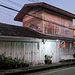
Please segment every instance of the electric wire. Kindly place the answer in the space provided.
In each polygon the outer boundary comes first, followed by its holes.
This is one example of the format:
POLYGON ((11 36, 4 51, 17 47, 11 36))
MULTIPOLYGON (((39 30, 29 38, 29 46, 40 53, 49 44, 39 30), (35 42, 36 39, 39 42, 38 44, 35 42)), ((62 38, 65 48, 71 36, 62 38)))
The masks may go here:
MULTIPOLYGON (((44 21, 50 23, 63 27, 67 28, 71 30, 73 30, 73 28, 70 28, 66 26, 59 24, 58 24, 54 22, 49 21, 38 17, 31 14, 27 14, 25 15, 32 16, 33 17, 44 21)), ((1 3, 0 6, 14 11, 19 12, 19 10, 17 10, 3 5, 1 3)), ((25 14, 24 12, 20 12, 20 13, 25 14)))
POLYGON ((5 3, 0 1, 0 5, 2 2, 2 4, 10 7, 14 9, 15 8, 5 3))
MULTIPOLYGON (((73 30, 73 28, 70 28, 63 25, 61 25, 54 22, 53 22, 37 17, 31 14, 26 14, 30 16, 35 17, 36 18, 53 24, 55 24, 59 26, 61 26, 73 30)), ((18 3, 14 2, 16 6, 18 4, 19 5, 18 3)), ((37 1, 37 0, 29 0, 29 1, 37 1)), ((24 13, 24 12, 21 12, 21 13, 24 13)), ((10 0, 8 0, 9 2, 10 0)), ((21 5, 21 4, 20 4, 21 5)))

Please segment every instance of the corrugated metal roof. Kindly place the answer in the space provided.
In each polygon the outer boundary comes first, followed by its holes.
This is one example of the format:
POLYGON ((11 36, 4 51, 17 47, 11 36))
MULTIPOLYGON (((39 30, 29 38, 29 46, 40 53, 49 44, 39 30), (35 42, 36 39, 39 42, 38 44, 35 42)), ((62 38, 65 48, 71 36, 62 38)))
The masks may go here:
POLYGON ((26 27, 16 26, 2 23, 0 23, 0 37, 4 36, 2 37, 6 36, 7 38, 7 35, 10 39, 10 35, 12 37, 18 38, 17 37, 23 38, 26 37, 33 38, 46 39, 52 39, 56 40, 57 39, 66 41, 70 41, 74 42, 75 40, 75 38, 71 38, 65 37, 54 35, 48 34, 50 35, 43 34, 36 31, 32 29, 26 27))
POLYGON ((16 36, 29 37, 34 37, 34 33, 36 36, 35 32, 32 31, 28 28, 23 27, 19 26, 10 25, 2 23, 0 23, 0 37, 1 35, 10 36, 16 36), (32 34, 32 32, 33 32, 33 33, 32 34))
POLYGON ((29 12, 32 8, 37 7, 41 7, 47 9, 56 13, 58 13, 62 15, 66 16, 70 18, 75 19, 75 15, 71 13, 61 9, 48 4, 41 2, 42 3, 37 3, 25 4, 23 7, 14 19, 14 20, 18 21, 22 21, 23 17, 27 14, 28 10, 29 12))

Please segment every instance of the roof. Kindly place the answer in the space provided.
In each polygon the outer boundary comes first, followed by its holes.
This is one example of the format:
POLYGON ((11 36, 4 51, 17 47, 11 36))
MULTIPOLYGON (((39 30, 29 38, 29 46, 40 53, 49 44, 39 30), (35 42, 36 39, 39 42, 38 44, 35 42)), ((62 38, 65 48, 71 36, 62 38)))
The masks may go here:
POLYGON ((35 32, 33 32, 35 31, 28 28, 19 26, 17 26, 8 24, 0 23, 0 36, 9 36, 22 37, 33 37, 37 36, 37 33, 35 32))
POLYGON ((22 21, 23 18, 28 12, 29 11, 33 8, 36 7, 41 7, 49 10, 60 14, 66 16, 70 18, 75 19, 75 15, 71 13, 61 9, 53 6, 45 3, 43 2, 39 3, 37 3, 25 4, 17 15, 17 16, 13 19, 17 21, 22 21))
POLYGON ((2 23, 0 23, 0 37, 10 37, 8 38, 13 37, 18 38, 18 37, 22 38, 26 37, 29 38, 33 38, 46 39, 52 39, 56 40, 57 39, 67 41, 73 41, 74 43, 75 39, 75 38, 61 37, 63 36, 50 35, 43 34, 31 29, 26 27, 16 26, 2 23))

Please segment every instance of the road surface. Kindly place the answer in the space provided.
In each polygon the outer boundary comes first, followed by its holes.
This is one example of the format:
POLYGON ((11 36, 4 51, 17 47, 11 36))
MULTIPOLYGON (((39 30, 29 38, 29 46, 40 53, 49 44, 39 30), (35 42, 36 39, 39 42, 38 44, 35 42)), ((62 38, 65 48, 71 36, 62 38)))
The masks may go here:
POLYGON ((20 74, 23 75, 75 75, 75 67, 71 67, 67 68, 62 68, 50 70, 42 71, 34 73, 26 74, 20 74))

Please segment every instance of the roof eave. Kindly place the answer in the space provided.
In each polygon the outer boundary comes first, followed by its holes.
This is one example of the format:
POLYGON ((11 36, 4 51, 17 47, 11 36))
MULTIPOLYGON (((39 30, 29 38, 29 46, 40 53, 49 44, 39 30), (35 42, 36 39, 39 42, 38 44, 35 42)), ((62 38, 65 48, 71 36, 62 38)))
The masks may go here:
POLYGON ((75 19, 75 15, 71 13, 66 11, 59 8, 57 8, 51 5, 41 2, 42 3, 35 3, 29 4, 25 4, 18 14, 16 16, 14 19, 16 21, 21 21, 21 23, 23 18, 31 8, 35 7, 40 6, 46 9, 52 10, 60 14, 64 15, 73 19, 75 19))

